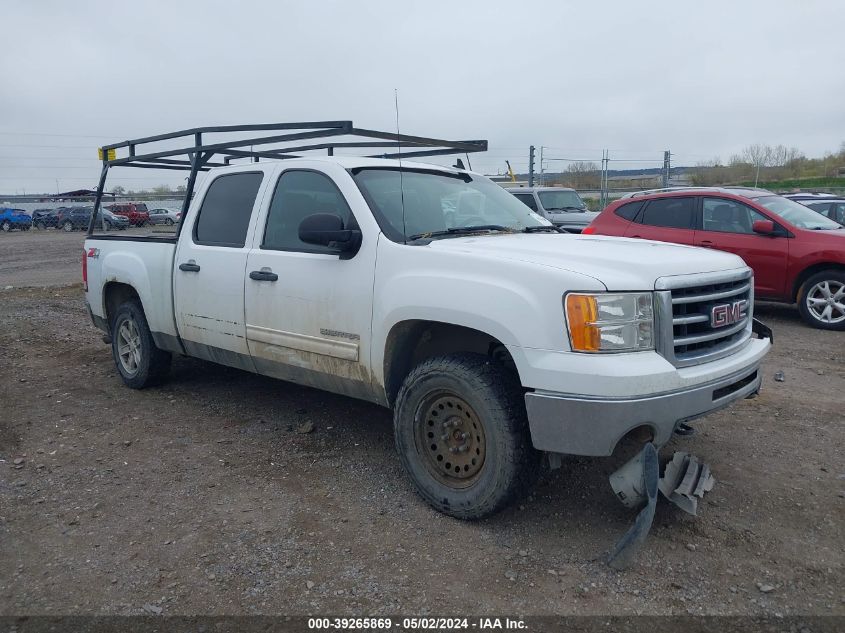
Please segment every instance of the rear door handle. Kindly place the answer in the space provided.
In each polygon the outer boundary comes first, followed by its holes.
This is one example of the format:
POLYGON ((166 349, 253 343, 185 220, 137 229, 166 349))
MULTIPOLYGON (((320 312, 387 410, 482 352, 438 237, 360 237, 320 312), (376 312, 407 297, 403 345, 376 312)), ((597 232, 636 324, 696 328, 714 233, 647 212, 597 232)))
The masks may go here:
POLYGON ((699 246, 707 248, 714 248, 714 245, 712 241, 707 240, 703 240, 698 243, 698 247, 699 246))
POLYGON ((251 271, 249 275, 250 279, 257 281, 267 281, 274 282, 278 280, 278 275, 272 272, 270 268, 265 267, 260 270, 256 271, 251 271))
POLYGON ((200 272, 200 265, 196 264, 195 260, 190 260, 187 262, 179 264, 179 270, 187 272, 200 272))

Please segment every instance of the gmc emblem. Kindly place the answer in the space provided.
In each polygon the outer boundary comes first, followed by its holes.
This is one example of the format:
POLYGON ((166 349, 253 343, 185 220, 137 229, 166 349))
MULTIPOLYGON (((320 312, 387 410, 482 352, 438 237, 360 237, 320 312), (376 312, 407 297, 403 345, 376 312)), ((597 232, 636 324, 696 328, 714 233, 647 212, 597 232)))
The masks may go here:
POLYGON ((741 300, 728 304, 720 304, 712 307, 710 322, 712 328, 718 328, 730 325, 738 322, 744 319, 747 315, 747 300, 741 300))

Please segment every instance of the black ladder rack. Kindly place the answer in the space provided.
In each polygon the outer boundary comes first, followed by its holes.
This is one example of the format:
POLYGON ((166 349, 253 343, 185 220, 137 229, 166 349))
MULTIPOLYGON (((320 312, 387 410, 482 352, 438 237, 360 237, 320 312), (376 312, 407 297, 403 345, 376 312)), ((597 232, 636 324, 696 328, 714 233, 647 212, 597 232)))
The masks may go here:
POLYGON ((308 157, 307 152, 326 150, 328 155, 334 155, 334 149, 384 150, 372 154, 361 152, 365 156, 375 158, 408 158, 481 152, 488 149, 487 140, 472 140, 454 141, 356 128, 351 121, 315 121, 302 122, 200 127, 114 143, 101 148, 102 168, 88 233, 93 234, 109 169, 116 166, 190 171, 182 211, 184 217, 190 203, 198 172, 230 164, 231 160, 249 158, 256 162, 262 159, 283 159, 308 157), (226 141, 206 143, 202 136, 212 134, 238 134, 226 141), (190 139, 181 147, 161 148, 179 139, 190 139), (256 132, 267 133, 256 136, 243 134, 256 132), (319 142, 301 143, 319 138, 319 142), (211 162, 215 155, 219 160, 211 162))

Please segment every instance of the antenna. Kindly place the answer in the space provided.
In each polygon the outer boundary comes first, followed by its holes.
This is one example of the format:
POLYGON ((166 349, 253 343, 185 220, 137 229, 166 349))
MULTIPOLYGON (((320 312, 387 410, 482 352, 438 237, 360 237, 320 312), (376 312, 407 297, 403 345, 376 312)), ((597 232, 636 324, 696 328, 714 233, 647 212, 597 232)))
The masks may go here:
POLYGON ((403 231, 403 236, 405 237, 405 241, 407 244, 407 231, 405 219, 404 191, 403 182, 403 174, 401 160, 401 140, 399 118, 398 89, 394 89, 394 94, 396 121, 397 141, 397 157, 399 164, 400 186, 400 196, 402 213, 403 231))

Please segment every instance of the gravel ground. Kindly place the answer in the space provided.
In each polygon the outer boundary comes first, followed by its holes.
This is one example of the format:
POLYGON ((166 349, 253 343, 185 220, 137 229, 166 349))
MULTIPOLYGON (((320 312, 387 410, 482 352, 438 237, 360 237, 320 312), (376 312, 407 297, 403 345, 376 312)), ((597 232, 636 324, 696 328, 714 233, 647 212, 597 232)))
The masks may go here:
POLYGON ((531 497, 489 520, 467 524, 436 513, 416 497, 394 454, 390 412, 369 404, 189 359, 176 359, 169 383, 140 392, 126 389, 115 374, 109 350, 88 320, 80 286, 44 287, 78 280, 80 234, 0 234, 0 592, 0 614, 459 614, 473 613, 556 614, 845 614, 845 465, 843 461, 845 377, 841 350, 845 335, 808 329, 789 307, 758 306, 758 315, 773 327, 777 345, 764 364, 764 393, 697 423, 697 436, 674 439, 664 452, 689 449, 711 465, 718 482, 694 518, 663 502, 658 507, 654 528, 634 569, 612 572, 600 560, 636 516, 615 501, 606 479, 618 459, 572 459, 542 478, 531 497))

